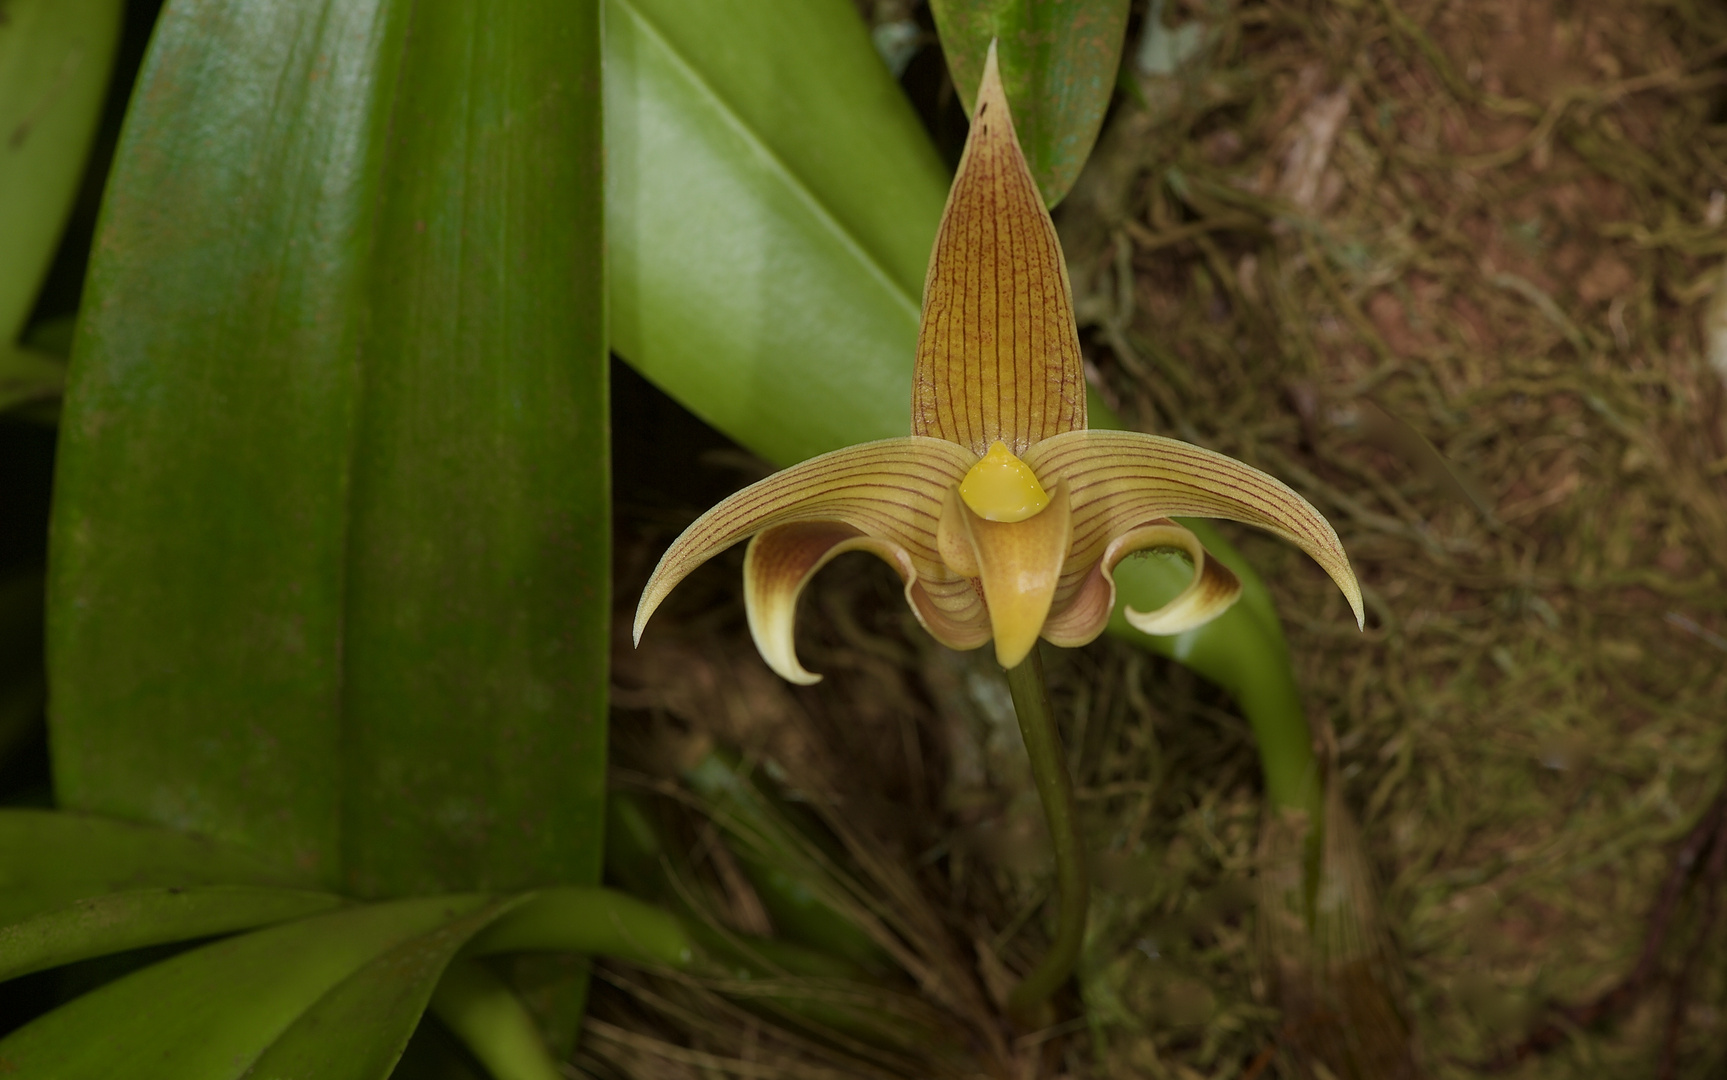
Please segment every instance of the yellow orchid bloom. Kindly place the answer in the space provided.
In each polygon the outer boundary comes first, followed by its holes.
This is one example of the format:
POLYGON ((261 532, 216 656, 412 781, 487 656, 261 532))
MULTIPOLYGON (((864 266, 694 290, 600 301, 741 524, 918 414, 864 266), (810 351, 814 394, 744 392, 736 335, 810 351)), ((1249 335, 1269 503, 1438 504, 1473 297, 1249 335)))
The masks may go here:
POLYGON ((1058 240, 1018 142, 991 47, 965 149, 943 215, 927 276, 915 366, 911 436, 851 446, 790 467, 723 500, 691 525, 667 550, 642 593, 634 625, 636 643, 658 604, 697 566, 739 541, 750 537, 744 568, 748 621, 759 651, 774 671, 795 684, 819 681, 796 658, 793 625, 798 596, 811 577, 839 553, 873 552, 899 571, 911 609, 934 638, 955 649, 974 649, 993 639, 1001 666, 1012 669, 1026 658, 1040 636, 1061 647, 1087 644, 1104 630, 1115 602, 1114 568, 1129 553, 1154 548, 1182 549, 1193 562, 1194 576, 1184 592, 1156 612, 1125 611, 1129 623, 1148 634, 1176 634, 1218 616, 1240 595, 1239 581, 1171 516, 1220 517, 1263 527, 1303 548, 1332 576, 1362 622, 1360 590, 1335 531, 1316 509, 1280 481, 1235 459, 1180 441, 1134 432, 1087 430, 1085 389, 1071 290, 1058 240))

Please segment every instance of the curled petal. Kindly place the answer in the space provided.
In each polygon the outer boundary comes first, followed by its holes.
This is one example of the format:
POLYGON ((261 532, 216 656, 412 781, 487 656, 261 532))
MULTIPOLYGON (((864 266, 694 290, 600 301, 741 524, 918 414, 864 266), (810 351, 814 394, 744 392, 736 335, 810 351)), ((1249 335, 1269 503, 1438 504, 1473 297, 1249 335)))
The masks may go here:
POLYGON ((1184 547, 1195 569, 1194 577, 1182 592, 1162 607, 1150 612, 1141 612, 1129 606, 1122 613, 1130 625, 1146 634, 1173 635, 1201 626, 1222 614, 1239 599, 1242 589, 1241 582, 1229 568, 1209 555, 1192 532, 1177 525, 1132 530, 1112 542, 1100 566, 1107 565, 1112 571, 1122 558, 1133 551, 1176 546, 1184 547))
POLYGON ((822 677, 803 668, 796 655, 794 636, 795 607, 804 585, 827 563, 842 553, 859 550, 873 553, 897 569, 904 583, 909 606, 934 637, 955 649, 975 648, 988 640, 990 632, 983 606, 968 582, 960 581, 963 591, 948 590, 959 603, 939 604, 928 594, 906 550, 888 541, 864 535, 854 528, 840 523, 811 521, 776 526, 757 534, 750 542, 744 563, 745 601, 751 633, 762 657, 777 674, 794 684, 813 685, 822 677))
POLYGON ((703 562, 741 540, 770 527, 797 522, 823 521, 848 526, 861 535, 881 540, 901 550, 919 575, 943 581, 951 578, 937 555, 935 534, 943 502, 977 458, 967 450, 944 440, 912 437, 856 445, 809 460, 775 474, 729 497, 696 520, 667 550, 643 591, 632 630, 637 643, 651 614, 678 583, 703 562))
POLYGON ((942 552, 957 561, 948 563, 956 572, 974 574, 980 581, 999 663, 1005 668, 1015 667, 1027 657, 1043 630, 1066 560, 1071 530, 1070 498, 1065 485, 1057 484, 1046 507, 1031 518, 1015 522, 993 522, 978 516, 957 493, 949 495, 937 537, 942 552))
POLYGON ((1186 588, 1167 604, 1149 613, 1125 608, 1124 616, 1130 625, 1147 634, 1172 635, 1200 626, 1226 611, 1241 595, 1240 581, 1226 566, 1210 557, 1194 533, 1164 518, 1127 531, 1110 540, 1101 559, 1073 586, 1058 593, 1058 611, 1049 618, 1043 636, 1057 646, 1076 647, 1093 641, 1107 626, 1117 595, 1112 572, 1122 559, 1133 552, 1163 548, 1176 548, 1186 552, 1196 571, 1186 588))
POLYGON ((1070 485, 1073 502, 1073 543, 1067 570, 1071 573, 1102 557, 1112 538, 1131 525, 1162 517, 1185 515, 1228 519, 1259 526, 1301 547, 1323 567, 1344 593, 1361 626, 1364 618, 1360 589, 1340 541, 1328 521, 1303 498, 1279 480, 1232 458, 1183 442, 1135 432, 1077 431, 1051 437, 1021 455, 1046 486, 1061 480, 1070 485))
POLYGON ((1086 395, 1070 286, 1058 238, 1018 142, 991 45, 966 144, 942 218, 927 273, 914 372, 912 431, 964 444, 981 456, 998 439, 1017 454, 1043 438, 1086 426, 1086 395))
POLYGON ((948 575, 941 577, 928 577, 919 579, 915 592, 909 582, 907 586, 907 599, 914 613, 930 634, 949 647, 960 650, 977 648, 990 640, 991 632, 989 618, 981 594, 970 579, 948 575))

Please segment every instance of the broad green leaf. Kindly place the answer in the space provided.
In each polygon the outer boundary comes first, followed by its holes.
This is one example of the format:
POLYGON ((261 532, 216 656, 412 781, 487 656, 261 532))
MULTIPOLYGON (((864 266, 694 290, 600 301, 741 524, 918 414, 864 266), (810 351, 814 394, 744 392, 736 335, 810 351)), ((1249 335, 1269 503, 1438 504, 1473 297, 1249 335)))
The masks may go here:
POLYGON ((720 431, 777 465, 788 465, 837 447, 909 433, 912 368, 923 283, 950 176, 879 58, 852 7, 841 0, 770 6, 746 0, 607 0, 606 57, 607 229, 610 246, 612 347, 636 369, 720 431))
MULTIPOLYGON (((266 968, 282 965, 301 948, 338 951, 280 976, 301 989, 291 992, 268 988, 266 1010, 208 1010, 204 1016, 228 1042, 233 1060, 250 1060, 263 1050, 248 1077, 368 1078, 388 1075, 447 966, 462 948, 476 957, 523 950, 598 953, 647 964, 687 967, 693 958, 690 944, 676 919, 623 894, 600 888, 564 887, 483 904, 475 897, 455 897, 354 909, 222 943, 163 965, 185 967, 179 976, 139 974, 130 990, 103 989, 114 1014, 160 994, 189 996, 198 985, 212 998, 264 992, 235 951, 266 968), (365 958, 355 953, 394 933, 401 920, 418 936, 394 936, 365 958), (321 979, 328 990, 313 1000, 306 995, 321 979), (426 929, 427 911, 445 916, 426 929)), ((222 886, 135 890, 101 896, 0 929, 0 979, 122 949, 212 935, 310 915, 344 903, 338 896, 293 890, 222 886)), ((525 1011, 501 981, 478 986, 471 965, 456 986, 438 990, 448 1018, 478 1053, 501 1053, 519 1068, 547 1052, 525 1011)), ((159 1041, 164 1060, 194 1070, 186 1075, 240 1075, 236 1072, 199 1073, 195 1049, 174 1040, 193 1038, 187 1029, 159 1041)), ((49 1048, 77 1036, 74 1024, 24 1043, 49 1048)), ((111 1012, 86 1012, 84 999, 62 1010, 97 1024, 111 1012)), ((9 1044, 0 1044, 0 1061, 19 1061, 8 1056, 9 1044)))
MULTIPOLYGON (((122 0, 13 0, 0 9, 0 31, 0 345, 11 345, 20 334, 59 240, 98 121, 117 45, 123 7, 122 0)), ((7 389, 17 358, 0 352, 0 410, 10 406, 7 389)))
POLYGON ((608 206, 614 346, 634 367, 716 427, 772 461, 787 464, 848 443, 908 433, 911 373, 924 273, 949 178, 847 0, 768 5, 752 0, 608 0, 606 42, 608 206))
POLYGON ((242 886, 140 889, 97 896, 0 927, 0 981, 84 959, 149 946, 223 934, 296 918, 342 905, 342 898, 326 893, 242 886))
POLYGON ((920 294, 933 237, 892 227, 941 210, 949 178, 898 85, 885 70, 849 0, 815 0, 774 9, 750 0, 613 0, 608 10, 608 48, 630 56, 657 55, 651 62, 681 68, 687 93, 708 108, 704 111, 748 141, 730 147, 749 150, 748 165, 761 166, 760 154, 770 155, 790 187, 788 195, 827 216, 900 290, 920 294))
POLYGON ((318 1001, 374 960, 433 931, 471 916, 488 917, 496 902, 477 896, 448 896, 399 901, 347 909, 224 940, 180 955, 102 987, 0 1039, 0 1060, 17 1080, 51 1077, 55 1080, 103 1080, 123 1076, 134 1080, 225 1080, 240 1077, 318 1001))
POLYGON ((368 1080, 388 1075, 429 1001, 435 1001, 440 1015, 501 1080, 558 1075, 533 1021, 506 984, 472 961, 451 962, 461 950, 478 956, 524 949, 597 952, 645 963, 688 966, 691 951, 674 919, 622 894, 600 888, 557 888, 480 906, 454 898, 467 912, 373 957, 323 995, 279 1035, 245 1075, 251 1080, 314 1078, 318 1080, 368 1080))
MULTIPOLYGON (((246 1080, 381 1080, 390 1074, 424 1012, 442 977, 458 973, 447 971, 455 954, 474 933, 497 915, 500 905, 489 905, 466 916, 411 939, 374 958, 316 1002, 271 1044, 246 1074, 246 1080)), ((500 986, 501 992, 515 1002, 508 989, 500 986)))
POLYGON ((61 908, 77 900, 128 890, 223 885, 293 886, 296 877, 256 855, 174 830, 73 813, 30 810, 0 810, 0 925, 61 908))
POLYGON ((195 831, 262 851, 310 881, 364 896, 598 880, 603 792, 609 544, 597 1, 489 7, 371 0, 274 4, 189 0, 169 5, 157 27, 122 134, 99 229, 69 379, 56 481, 49 598, 51 732, 57 794, 64 805, 195 831))
MULTIPOLYGON (((798 44, 779 36, 744 0, 608 0, 607 54, 608 228, 613 243, 613 338, 619 354, 673 397, 736 441, 781 467, 854 443, 906 434, 921 285, 878 272, 864 251, 929 251, 945 198, 946 178, 921 131, 891 119, 904 105, 881 106, 876 92, 885 77, 852 15, 826 3, 799 7, 798 44), (875 169, 924 194, 895 200, 896 213, 868 219, 843 212, 888 182, 831 176, 818 185, 806 161, 850 161, 861 155, 875 169), (720 90, 754 78, 775 84, 777 108, 745 110, 740 92, 720 90), (666 30, 698 9, 709 12, 712 32, 679 38, 675 49, 666 30), (799 48, 824 58, 819 76, 800 67, 799 48), (828 111, 835 100, 863 102, 848 116, 828 111)), ((1117 633, 1187 664, 1235 694, 1259 736, 1271 797, 1284 805, 1307 805, 1313 762, 1307 725, 1269 592, 1250 566, 1204 522, 1184 522, 1243 580, 1244 599, 1222 618, 1176 638, 1147 638, 1118 621, 1117 633)), ((1153 611, 1186 583, 1188 568, 1145 558, 1118 567, 1118 605, 1153 611)), ((1091 427, 1120 427, 1120 421, 1094 395, 1089 406, 1091 427)))
POLYGON ((996 41, 1001 74, 1021 143, 1047 206, 1058 204, 1076 180, 1094 144, 1117 80, 1130 6, 1129 0, 1066 0, 1062 2, 1030 2, 1026 0, 930 0, 953 82, 969 116, 991 41, 996 41))

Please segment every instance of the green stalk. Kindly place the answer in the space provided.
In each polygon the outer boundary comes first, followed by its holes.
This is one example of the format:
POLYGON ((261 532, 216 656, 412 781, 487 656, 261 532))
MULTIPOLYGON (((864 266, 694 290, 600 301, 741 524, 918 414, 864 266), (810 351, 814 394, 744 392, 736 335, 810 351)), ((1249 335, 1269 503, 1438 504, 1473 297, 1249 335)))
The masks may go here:
POLYGON ((1059 902, 1057 931, 1045 956, 1008 996, 1009 1014, 1020 1020, 1031 1018, 1071 974, 1083 943, 1089 903, 1089 881, 1083 842, 1080 835, 1071 778, 1054 719, 1039 653, 1035 647, 1025 661, 1006 672, 1038 794, 1043 804, 1055 855, 1059 902))

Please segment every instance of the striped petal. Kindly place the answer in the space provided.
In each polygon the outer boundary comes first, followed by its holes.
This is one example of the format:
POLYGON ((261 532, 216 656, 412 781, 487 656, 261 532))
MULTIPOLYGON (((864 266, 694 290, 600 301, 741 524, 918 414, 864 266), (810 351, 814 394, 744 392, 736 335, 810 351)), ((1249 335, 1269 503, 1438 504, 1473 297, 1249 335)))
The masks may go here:
POLYGON ((1067 558, 1071 528, 1070 498, 1066 485, 1057 484, 1047 505, 1031 518, 1012 522, 989 521, 978 515, 957 492, 949 496, 938 530, 938 545, 947 565, 957 573, 979 579, 999 662, 1005 668, 1015 667, 1026 658, 1044 629, 1067 558))
POLYGON ((1078 647, 1095 639, 1106 628, 1117 597, 1112 571, 1129 553, 1157 549, 1177 549, 1186 552, 1196 572, 1187 587, 1167 604, 1149 613, 1127 608, 1123 611, 1128 623, 1146 634, 1173 635, 1200 626, 1226 611, 1240 597, 1241 583, 1228 568, 1210 557, 1196 535, 1173 522, 1163 518, 1118 534, 1108 543, 1099 562, 1064 574, 1054 602, 1055 610, 1044 627, 1043 636, 1057 646, 1078 647))
POLYGON ((857 445, 814 458, 769 477, 725 499, 693 523, 668 549, 645 587, 632 629, 637 643, 649 618, 670 591, 699 565, 739 541, 775 526, 799 522, 825 522, 848 526, 860 536, 874 538, 902 552, 919 577, 929 582, 932 606, 964 616, 963 590, 970 590, 969 582, 959 581, 941 564, 936 545, 936 532, 944 500, 977 459, 968 450, 943 440, 913 437, 857 445))
POLYGON ((914 377, 912 432, 960 443, 981 456, 999 439, 1018 455, 1043 438, 1086 426, 1085 389, 1069 282, 1057 236, 1017 140, 991 44, 966 146, 949 196, 927 274, 914 377))
POLYGON ((851 526, 830 522, 799 522, 770 528, 751 539, 744 565, 745 599, 751 633, 765 662, 785 680, 806 686, 819 682, 821 677, 804 669, 795 651, 794 626, 797 601, 807 582, 833 558, 850 551, 867 551, 885 560, 900 573, 909 606, 934 638, 955 649, 972 649, 990 640, 990 623, 977 592, 963 579, 948 583, 959 588, 937 589, 937 596, 931 595, 904 547, 862 534, 851 526))
POLYGON ((1066 571, 1074 573, 1102 558, 1111 541, 1125 531, 1157 518, 1181 515, 1229 519, 1259 526, 1301 547, 1322 566, 1343 591, 1361 626, 1364 614, 1359 586, 1337 535, 1325 518, 1298 494, 1278 480, 1235 459, 1182 442, 1136 432, 1076 431, 1054 436, 1021 455, 1045 486, 1062 481, 1069 485, 1073 502, 1073 540, 1066 571))

